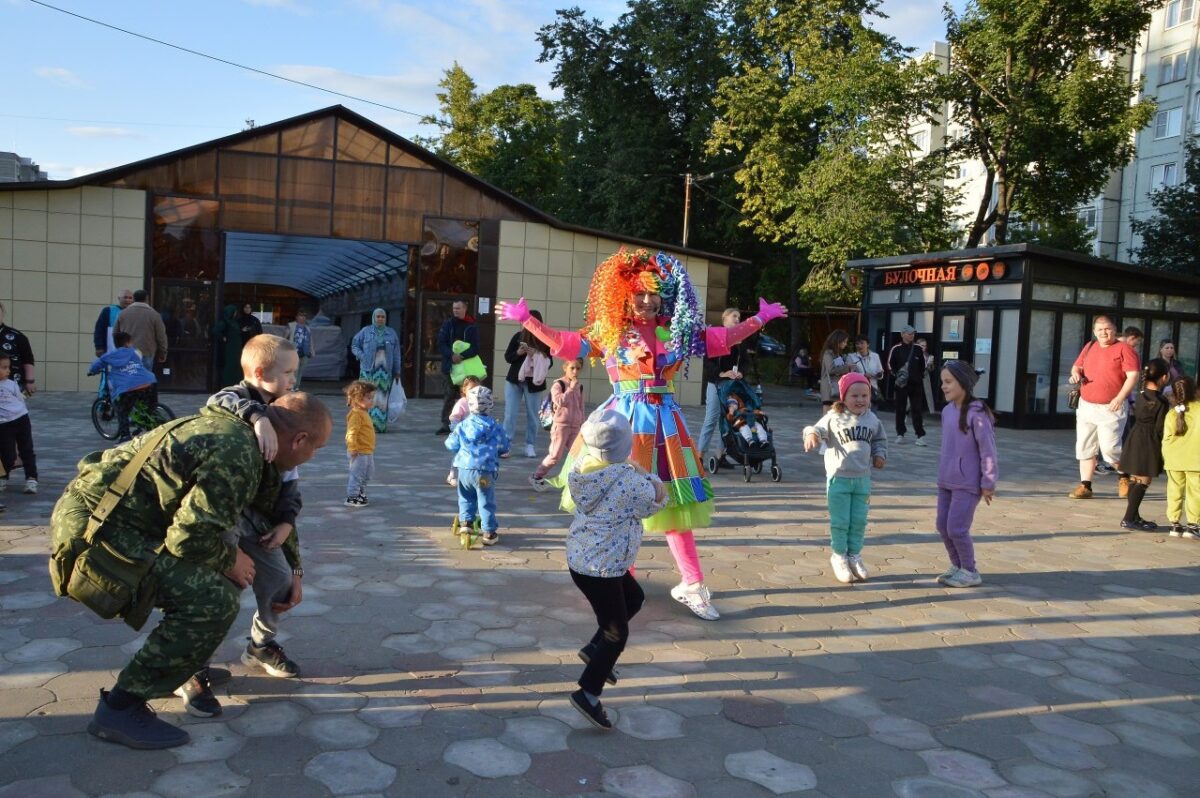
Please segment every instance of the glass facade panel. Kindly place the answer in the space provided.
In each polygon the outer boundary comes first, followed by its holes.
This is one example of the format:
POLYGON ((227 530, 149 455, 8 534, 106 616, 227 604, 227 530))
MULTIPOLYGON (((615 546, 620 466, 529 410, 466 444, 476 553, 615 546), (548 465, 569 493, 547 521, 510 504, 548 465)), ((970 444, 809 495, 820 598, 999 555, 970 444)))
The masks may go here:
POLYGON ((388 163, 392 166, 416 169, 431 170, 435 169, 430 164, 392 143, 389 148, 389 156, 388 163))
POLYGON ((977 370, 984 369, 973 392, 978 397, 990 397, 991 383, 991 359, 994 319, 994 311, 989 309, 980 309, 976 315, 974 366, 977 370))
POLYGON ((334 150, 334 138, 335 118, 331 116, 313 121, 282 131, 280 154, 322 159, 332 159, 334 150))
POLYGON ((900 302, 900 289, 876 290, 871 293, 871 304, 895 304, 900 302))
POLYGON ((1035 310, 1030 313, 1030 329, 1027 353, 1027 370, 1025 383, 1027 412, 1038 413, 1048 412, 1055 326, 1055 311, 1035 310))
POLYGON ((331 230, 332 189, 333 163, 300 159, 280 158, 278 232, 317 235, 329 235, 331 230))
POLYGON ((1200 360, 1200 322, 1182 322, 1180 326, 1179 339, 1176 343, 1176 356, 1182 365, 1186 374, 1195 378, 1198 372, 1198 360, 1200 360))
MULTIPOLYGON (((1135 317, 1122 319, 1118 327, 1118 335, 1123 334, 1124 329, 1131 326, 1136 327, 1141 330, 1144 336, 1146 333, 1146 324, 1144 319, 1135 317)), ((1139 358, 1141 353, 1139 352, 1139 358)))
POLYGON ((152 267, 154 279, 216 280, 220 274, 220 234, 215 224, 220 204, 214 200, 197 200, 173 197, 156 198, 153 214, 154 223, 151 235, 152 267))
POLYGON ((442 176, 438 172, 391 168, 388 171, 386 239, 394 241, 418 242, 422 240, 422 228, 424 216, 441 207, 440 203, 442 176))
MULTIPOLYGON (((1166 309, 1168 312, 1200 314, 1200 298, 1172 296, 1166 297, 1166 309)), ((1200 101, 1198 101, 1198 108, 1200 108, 1200 101)))
POLYGON ((1056 382, 1057 386, 1056 413, 1066 413, 1071 412, 1067 404, 1068 393, 1071 387, 1068 382, 1073 364, 1080 353, 1086 336, 1084 326, 1085 320, 1083 314, 1075 313, 1063 313, 1059 349, 1059 364, 1056 382))
POLYGON ((447 216, 454 216, 475 219, 481 217, 482 203, 482 198, 480 190, 446 174, 444 181, 443 206, 442 213, 447 216))
POLYGON ((420 251, 420 286, 423 290, 456 294, 475 294, 478 256, 478 222, 467 222, 451 219, 427 219, 420 251))
POLYGON ((964 286, 947 286, 942 289, 942 299, 946 302, 962 302, 975 301, 978 297, 979 288, 974 285, 968 285, 964 286))
POLYGON ((154 202, 153 211, 153 221, 155 225, 167 226, 172 225, 187 225, 204 228, 212 228, 217 226, 219 210, 219 203, 214 200, 204 200, 182 197, 157 197, 154 202))
POLYGON ((386 167, 352 163, 336 163, 336 170, 333 224, 333 235, 341 237, 379 239, 383 238, 386 167))
POLYGON ((1007 309, 1000 312, 999 332, 993 336, 994 345, 998 351, 996 373, 995 409, 1001 412, 1013 412, 1015 400, 1018 341, 1018 335, 1020 323, 1020 309, 1007 309))
POLYGON ((338 124, 337 147, 337 158, 341 160, 354 161, 363 163, 386 164, 387 158, 387 143, 382 139, 352 124, 339 120, 338 124))
POLYGON ((131 174, 112 183, 113 187, 137 189, 166 193, 214 196, 216 189, 216 152, 209 151, 145 169, 131 174))
POLYGON ((1131 292, 1125 294, 1125 307, 1149 310, 1161 310, 1163 305, 1163 296, 1159 294, 1131 292))
POLYGON ((1110 309, 1117 307, 1117 292, 1113 290, 1080 287, 1077 292, 1077 303, 1081 304, 1099 306, 1110 309))
POLYGON ((278 151, 279 134, 277 132, 253 138, 230 146, 226 149, 234 151, 251 152, 275 155, 278 151))
POLYGON ((220 184, 222 200, 222 225, 227 228, 251 231, 273 231, 275 227, 275 210, 277 167, 278 162, 275 157, 242 153, 224 152, 220 159, 220 184))
POLYGON ((1074 303, 1075 295, 1075 289, 1071 286, 1043 283, 1034 283, 1032 287, 1032 298, 1037 301, 1074 303))
MULTIPOLYGON (((1160 342, 1164 340, 1174 341, 1174 322, 1161 319, 1155 319, 1151 321, 1151 328, 1147 333, 1147 349, 1150 358, 1158 357, 1160 342)), ((1142 352, 1138 352, 1140 357, 1142 352)))

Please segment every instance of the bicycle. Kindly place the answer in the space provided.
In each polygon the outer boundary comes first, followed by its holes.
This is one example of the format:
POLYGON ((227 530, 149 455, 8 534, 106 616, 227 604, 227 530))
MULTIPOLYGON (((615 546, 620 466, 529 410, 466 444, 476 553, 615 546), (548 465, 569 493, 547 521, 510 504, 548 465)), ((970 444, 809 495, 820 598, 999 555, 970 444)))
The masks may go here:
MULTIPOLYGON (((112 396, 108 384, 106 371, 100 371, 99 397, 92 403, 91 414, 93 423, 98 433, 106 440, 117 440, 121 435, 121 421, 117 401, 112 396)), ((175 418, 174 412, 163 403, 157 402, 150 408, 145 401, 137 401, 130 410, 128 434, 132 437, 151 430, 162 424, 175 418)))

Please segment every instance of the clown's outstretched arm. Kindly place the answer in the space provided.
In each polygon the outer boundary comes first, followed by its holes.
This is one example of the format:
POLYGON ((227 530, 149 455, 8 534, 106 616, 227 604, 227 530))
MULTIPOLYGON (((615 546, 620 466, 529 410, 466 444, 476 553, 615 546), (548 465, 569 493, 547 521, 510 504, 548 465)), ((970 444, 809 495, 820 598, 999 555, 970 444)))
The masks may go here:
POLYGON ((498 320, 517 322, 549 347, 552 356, 568 360, 587 357, 590 351, 590 344, 580 333, 556 330, 531 316, 524 297, 516 302, 497 301, 495 305, 495 313, 498 320))
POLYGON ((731 328, 723 327, 705 327, 706 358, 722 357, 729 354, 731 347, 761 329, 769 322, 777 318, 787 318, 788 309, 780 303, 770 303, 760 297, 758 313, 731 328))

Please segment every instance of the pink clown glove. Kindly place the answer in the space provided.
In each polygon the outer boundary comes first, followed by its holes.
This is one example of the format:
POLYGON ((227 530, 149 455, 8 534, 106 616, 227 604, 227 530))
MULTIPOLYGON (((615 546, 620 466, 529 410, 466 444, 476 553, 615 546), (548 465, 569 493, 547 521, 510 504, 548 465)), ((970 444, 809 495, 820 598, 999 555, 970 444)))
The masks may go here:
POLYGON ((526 301, 524 297, 516 302, 497 302, 496 312, 498 320, 507 321, 514 321, 522 325, 531 318, 531 315, 526 301))
POLYGON ((759 302, 759 309, 756 315, 764 326, 774 319, 787 317, 788 311, 786 307, 779 303, 769 303, 765 299, 760 297, 759 302))

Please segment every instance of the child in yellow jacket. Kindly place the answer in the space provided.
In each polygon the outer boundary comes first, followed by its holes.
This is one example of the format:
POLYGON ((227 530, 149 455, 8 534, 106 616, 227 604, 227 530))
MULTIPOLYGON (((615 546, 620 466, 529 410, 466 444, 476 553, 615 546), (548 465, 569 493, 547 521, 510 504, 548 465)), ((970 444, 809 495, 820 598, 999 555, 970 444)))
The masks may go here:
POLYGON ((1200 403, 1195 382, 1190 377, 1183 377, 1172 384, 1171 409, 1165 422, 1162 449, 1164 465, 1167 476, 1167 516, 1171 524, 1169 536, 1195 539, 1200 537, 1200 403), (1186 507, 1187 524, 1182 519, 1186 507))
POLYGON ((373 474, 376 434, 368 411, 374 405, 376 385, 364 380, 356 380, 344 389, 349 410, 346 418, 347 428, 345 439, 349 463, 349 477, 345 507, 364 507, 368 505, 365 489, 373 474))

